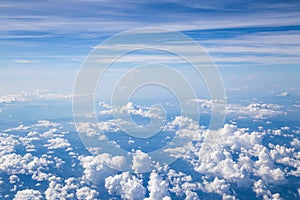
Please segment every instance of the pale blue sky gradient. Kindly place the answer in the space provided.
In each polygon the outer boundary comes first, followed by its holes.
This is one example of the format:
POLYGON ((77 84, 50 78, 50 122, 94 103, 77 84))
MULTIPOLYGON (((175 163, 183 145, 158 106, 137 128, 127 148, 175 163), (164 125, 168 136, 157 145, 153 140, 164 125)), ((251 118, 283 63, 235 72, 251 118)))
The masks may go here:
POLYGON ((16 93, 25 90, 47 89, 58 92, 72 92, 74 80, 82 62, 92 49, 102 41, 112 35, 128 29, 152 26, 172 29, 186 34, 197 41, 204 47, 220 69, 229 95, 236 96, 249 94, 261 96, 287 92, 293 96, 300 96, 298 76, 300 69, 300 1, 243 1, 239 0, 223 1, 198 1, 200 2, 171 0, 157 1, 119 1, 115 2, 90 0, 59 1, 55 0, 49 1, 4 1, 0 3, 0 90, 0 94, 16 93))

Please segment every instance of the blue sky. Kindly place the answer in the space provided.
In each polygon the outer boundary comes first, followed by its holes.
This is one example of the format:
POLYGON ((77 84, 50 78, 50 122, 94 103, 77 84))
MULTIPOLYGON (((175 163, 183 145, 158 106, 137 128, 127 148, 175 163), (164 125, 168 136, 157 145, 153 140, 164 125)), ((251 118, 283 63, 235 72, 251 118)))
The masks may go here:
POLYGON ((257 92, 257 87, 263 84, 267 89, 258 88, 263 93, 274 91, 278 93, 286 91, 297 97, 300 93, 297 78, 300 70, 299 66, 300 62, 300 1, 242 1, 238 0, 228 1, 178 1, 174 0, 158 1, 116 1, 118 2, 89 0, 60 1, 54 0, 51 1, 1 1, 0 6, 0 60, 1 86, 0 94, 12 93, 24 90, 41 89, 70 92, 78 69, 93 47, 112 35, 129 29, 152 26, 172 29, 188 35, 200 43, 206 50, 218 66, 223 76, 228 91, 239 91, 252 85, 254 89, 249 89, 252 93, 257 92))

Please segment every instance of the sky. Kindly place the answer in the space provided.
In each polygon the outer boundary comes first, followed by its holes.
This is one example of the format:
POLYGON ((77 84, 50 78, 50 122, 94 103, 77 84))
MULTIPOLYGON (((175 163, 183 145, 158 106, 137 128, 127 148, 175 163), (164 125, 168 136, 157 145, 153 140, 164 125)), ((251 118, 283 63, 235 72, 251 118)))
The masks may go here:
POLYGON ((35 197, 41 199, 79 199, 112 198, 153 200, 158 199, 215 199, 255 198, 268 199, 291 199, 300 197, 300 153, 300 111, 300 1, 258 0, 203 0, 199 1, 167 0, 126 0, 122 1, 96 0, 25 0, 0 0, 0 199, 30 199, 35 197), (112 60, 114 61, 98 80, 102 67, 112 60), (200 75, 192 64, 204 65, 200 75), (154 83, 153 87, 143 83, 154 83), (183 58, 190 58, 190 64, 183 58), (146 103, 136 100, 145 99, 146 103))
POLYGON ((239 0, 223 1, 179 1, 175 0, 151 1, 118 1, 111 4, 111 1, 81 0, 67 1, 63 0, 41 1, 5 1, 0 2, 0 86, 0 94, 7 94, 39 89, 60 92, 72 92, 74 81, 82 63, 93 48, 106 39, 116 34, 130 29, 148 27, 158 27, 170 29, 185 34, 198 42, 207 52, 218 67, 222 75, 228 94, 232 96, 246 95, 255 96, 266 96, 274 94, 288 93, 292 96, 300 96, 298 79, 300 59, 300 24, 299 1, 243 1, 239 0))

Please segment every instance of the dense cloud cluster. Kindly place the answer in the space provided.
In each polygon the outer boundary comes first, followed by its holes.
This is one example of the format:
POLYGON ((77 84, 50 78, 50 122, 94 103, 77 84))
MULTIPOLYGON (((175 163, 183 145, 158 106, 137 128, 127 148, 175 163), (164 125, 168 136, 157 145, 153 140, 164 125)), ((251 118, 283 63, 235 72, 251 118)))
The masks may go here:
MULTIPOLYGON (((132 162, 128 163, 124 157, 104 153, 91 155, 83 148, 78 148, 80 141, 77 134, 64 127, 73 123, 62 124, 57 121, 40 120, 35 123, 22 123, 0 130, 0 177, 1 199, 105 199, 110 198, 155 200, 160 199, 185 199, 189 200, 217 198, 222 199, 238 199, 245 189, 252 198, 279 199, 287 195, 299 197, 300 186, 290 181, 300 179, 300 150, 299 128, 286 125, 274 128, 264 128, 262 124, 253 129, 240 127, 233 123, 226 123, 223 128, 216 130, 210 130, 188 117, 178 116, 165 124, 162 130, 167 131, 172 131, 181 139, 190 138, 189 142, 182 147, 164 149, 179 160, 170 166, 155 162, 147 152, 138 148, 132 150, 132 162), (280 190, 281 185, 291 184, 291 188, 288 194, 280 190), (117 171, 128 164, 132 171, 117 171)), ((242 116, 246 114, 254 120, 259 118, 268 126, 272 116, 284 114, 280 106, 273 104, 251 104, 247 106, 233 107, 226 109, 238 113, 242 116)), ((115 133, 120 130, 119 121, 109 118, 96 124, 88 123, 80 123, 77 128, 91 135, 97 135, 98 129, 115 133)), ((144 110, 151 109, 132 105, 127 105, 117 111, 127 112, 147 117, 156 117, 144 110)), ((134 146, 137 142, 131 140, 127 143, 134 146)), ((109 109, 113 108, 103 103, 101 105, 109 109)))

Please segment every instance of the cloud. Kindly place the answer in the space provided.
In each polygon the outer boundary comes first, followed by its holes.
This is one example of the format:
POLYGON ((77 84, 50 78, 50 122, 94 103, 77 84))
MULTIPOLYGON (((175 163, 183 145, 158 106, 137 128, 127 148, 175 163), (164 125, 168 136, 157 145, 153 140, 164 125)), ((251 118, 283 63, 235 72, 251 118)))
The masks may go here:
POLYGON ((193 182, 193 180, 191 176, 179 171, 179 172, 176 171, 172 169, 169 169, 164 173, 167 174, 169 185, 169 191, 175 193, 176 195, 177 196, 182 198, 185 194, 187 200, 188 199, 199 199, 198 195, 197 195, 196 191, 199 191, 200 188, 199 187, 200 184, 197 182, 193 182))
POLYGON ((300 148, 300 140, 296 138, 294 138, 292 142, 290 144, 295 147, 298 148, 300 148))
MULTIPOLYGON (((270 104, 253 102, 247 105, 236 104, 232 103, 226 104, 225 108, 226 112, 226 115, 228 115, 231 117, 243 118, 248 117, 256 119, 265 119, 278 116, 287 115, 287 112, 282 110, 284 107, 280 105, 276 104, 270 104)), ((186 103, 190 104, 191 103, 195 103, 199 104, 202 113, 210 113, 213 105, 218 102, 215 101, 217 100, 199 99, 191 99, 186 103)))
POLYGON ((113 156, 109 154, 100 154, 96 156, 79 156, 78 158, 80 161, 84 169, 84 179, 88 181, 90 181, 96 184, 99 184, 104 181, 105 178, 111 175, 116 171, 108 167, 109 166, 113 167, 115 169, 121 169, 124 164, 125 164, 126 160, 124 157, 120 156, 113 156))
POLYGON ((110 176, 105 179, 105 187, 108 191, 109 194, 114 194, 120 196, 121 196, 122 199, 135 200, 143 199, 145 196, 146 190, 142 184, 142 180, 140 180, 135 176, 132 175, 128 172, 124 172, 122 173, 114 176, 110 176))
MULTIPOLYGON (((45 62, 45 66, 53 65, 51 57, 56 56, 56 59, 63 59, 63 62, 74 59, 74 57, 84 57, 85 51, 78 50, 79 48, 72 48, 70 51, 74 51, 76 55, 66 55, 65 50, 51 46, 51 43, 61 42, 60 39, 62 35, 65 39, 63 45, 87 48, 90 46, 95 46, 95 40, 112 35, 129 28, 140 28, 140 27, 163 27, 187 33, 204 46, 215 62, 220 66, 239 66, 246 67, 250 65, 296 65, 300 62, 299 32, 296 27, 299 26, 299 4, 295 2, 279 2, 274 7, 274 2, 256 2, 256 6, 252 5, 250 7, 244 6, 240 7, 241 4, 239 1, 226 4, 213 1, 212 3, 201 2, 184 4, 178 1, 133 2, 133 1, 118 2, 117 5, 109 5, 106 1, 100 3, 95 1, 83 2, 83 1, 73 1, 64 13, 61 13, 60 5, 66 1, 42 2, 37 4, 34 1, 22 2, 6 2, 5 6, 1 7, 0 27, 1 31, 0 38, 4 40, 2 42, 7 42, 7 45, 4 46, 5 50, 7 46, 26 45, 40 46, 40 40, 35 40, 35 38, 47 38, 42 44, 50 47, 46 51, 39 51, 39 46, 28 50, 31 51, 29 59, 17 56, 24 59, 14 59, 15 63, 26 64, 27 63, 35 64, 42 61, 45 62), (48 54, 58 54, 65 58, 59 58, 55 55, 50 56, 48 54), (83 13, 82 8, 89 10, 89 14, 83 13), (17 12, 11 13, 11 8, 14 8, 17 12), (86 44, 87 38, 90 39, 89 44, 86 44), (155 9, 157 6, 161 8, 159 10, 155 9), (49 12, 43 12, 47 8, 49 12), (171 11, 169 6, 173 7, 171 11), (80 40, 74 40, 75 37, 80 40)), ((141 62, 141 61, 152 61, 155 60, 162 63, 182 63, 182 61, 174 56, 144 55, 138 56, 130 55, 119 60, 120 62, 141 62)), ((8 52, 8 57, 15 57, 12 52, 8 52)), ((187 47, 182 45, 176 45, 183 49, 187 47)), ((246 5, 251 3, 247 2, 246 5)))
POLYGON ((155 171, 152 171, 150 175, 150 179, 147 187, 149 191, 149 197, 144 200, 153 200, 160 199, 165 200, 170 199, 169 194, 170 196, 168 188, 168 183, 161 178, 155 171))
MULTIPOLYGON (((128 164, 123 156, 113 156, 109 154, 100 154, 96 156, 90 156, 85 153, 77 152, 76 144, 66 138, 63 129, 63 124, 46 120, 40 120, 33 124, 27 125, 18 124, 14 127, 6 129, 5 133, 0 133, 0 171, 6 175, 0 178, 0 184, 10 183, 12 193, 16 193, 15 198, 23 197, 23 198, 41 195, 47 199, 94 199, 101 198, 103 194, 128 199, 169 199, 173 197, 180 199, 197 199, 202 196, 218 195, 224 199, 235 199, 240 188, 252 190, 258 198, 278 199, 285 192, 275 189, 283 184, 290 184, 288 176, 296 179, 300 177, 300 164, 298 151, 300 144, 297 134, 292 134, 295 128, 291 125, 268 129, 262 126, 255 131, 230 124, 225 124, 220 130, 210 130, 200 125, 188 117, 178 116, 164 126, 165 130, 171 130, 182 137, 189 137, 194 140, 173 154, 189 165, 185 169, 181 167, 165 166, 156 165, 150 174, 139 174, 153 163, 148 154, 139 150, 132 152, 133 158, 132 169, 138 174, 132 174, 128 172, 120 172, 108 167, 121 168, 128 164), (29 177, 36 186, 44 189, 30 188, 25 181, 29 177), (65 148, 64 154, 53 154, 52 148, 65 148), (37 149, 35 153, 28 153, 26 149, 37 149), (288 141, 283 144, 277 142, 278 137, 281 141, 288 141), (67 169, 69 173, 59 173, 67 169), (265 144, 267 138, 272 139, 265 144), (210 139, 216 137, 215 141, 210 139)), ((264 106, 260 105, 265 109, 275 109, 278 107, 268 105, 264 106)))
POLYGON ((83 133, 91 137, 97 135, 102 135, 102 133, 100 132, 104 131, 117 132, 121 130, 120 127, 120 123, 127 123, 122 120, 118 119, 120 120, 111 119, 113 120, 103 121, 101 121, 97 123, 83 122, 77 123, 77 130, 79 133, 83 133))
MULTIPOLYGON (((49 185, 45 192, 45 195, 46 199, 52 200, 57 199, 73 199, 75 198, 76 190, 77 189, 79 188, 79 184, 76 183, 76 179, 71 177, 72 178, 70 178, 63 180, 64 179, 59 177, 53 176, 52 176, 47 180, 49 181, 49 185)), ((91 191, 91 195, 94 193, 92 189, 91 191)), ((78 194, 82 194, 83 191, 80 191, 82 192, 78 194)))
POLYGON ((19 177, 16 175, 11 175, 9 178, 9 182, 12 184, 14 184, 20 181, 19 177))
POLYGON ((99 194, 96 190, 91 189, 87 187, 83 187, 76 190, 76 195, 79 200, 92 200, 96 199, 97 196, 98 198, 99 194))
POLYGON ((0 103, 5 103, 18 102, 22 102, 26 100, 22 97, 18 95, 6 95, 4 96, 0 96, 0 103))
POLYGON ((0 103, 23 102, 27 101, 42 100, 60 100, 71 99, 72 95, 64 94, 60 94, 52 93, 47 90, 37 90, 32 92, 27 92, 23 91, 18 94, 10 95, 6 95, 0 96, 0 103))
POLYGON ((49 166, 48 165, 52 163, 52 162, 46 159, 47 158, 33 156, 32 154, 28 153, 23 156, 15 153, 10 153, 12 154, 7 154, 2 156, 0 159, 0 170, 5 172, 8 174, 32 174, 36 173, 40 170, 45 168, 49 166))
POLYGON ((20 125, 14 128, 10 128, 3 131, 6 132, 20 131, 25 131, 30 129, 30 126, 26 126, 22 124, 20 124, 20 125))
POLYGON ((220 180, 216 176, 212 182, 207 182, 209 181, 204 180, 203 184, 204 186, 204 191, 211 193, 215 193, 221 195, 219 196, 224 196, 230 194, 230 185, 223 180, 222 179, 220 180))
POLYGON ((13 60, 17 63, 24 64, 36 63, 40 61, 37 60, 27 60, 21 59, 23 60, 19 59, 17 60, 13 60))
POLYGON ((298 10, 299 6, 296 2, 292 7, 290 3, 281 4, 271 7, 269 3, 260 3, 260 6, 253 10, 253 6, 249 7, 239 7, 231 5, 239 5, 239 3, 229 5, 214 3, 197 3, 197 7, 192 3, 182 5, 182 2, 168 0, 161 2, 120 2, 116 5, 112 5, 105 1, 100 3, 94 1, 87 4, 82 1, 75 1, 70 4, 65 13, 61 16, 61 11, 58 7, 65 2, 58 2, 44 3, 36 4, 33 0, 25 3, 21 2, 11 2, 6 4, 2 9, 3 17, 1 21, 1 29, 5 33, 25 31, 24 26, 27 32, 34 32, 47 33, 52 36, 58 34, 88 35, 94 33, 109 33, 123 30, 129 27, 133 28, 149 26, 162 26, 177 30, 195 30, 200 29, 205 30, 210 29, 233 28, 258 27, 272 27, 298 25, 299 19, 299 15, 298 10), (9 8, 16 8, 19 14, 15 15, 10 12, 9 8), (81 9, 83 7, 90 12, 88 15, 84 15, 81 9), (182 23, 186 17, 195 20, 185 23, 182 23), (215 12, 201 12, 205 8, 209 8, 215 12), (224 10, 234 10, 240 12, 227 12, 224 15, 224 10), (51 11, 46 13, 41 12, 48 7, 51 11), (160 6, 160 10, 155 9, 155 5, 160 6), (173 11, 170 10, 169 5, 172 5, 173 11), (223 16, 216 15, 216 12, 223 16))
POLYGON ((40 191, 31 189, 24 189, 26 190, 21 190, 17 192, 14 198, 14 200, 42 200, 43 198, 42 193, 41 195, 40 191))
POLYGON ((68 142, 69 141, 63 138, 52 138, 54 139, 49 139, 48 142, 48 144, 43 145, 47 147, 48 147, 49 150, 54 149, 66 148, 71 146, 72 145, 68 142))
POLYGON ((279 145, 269 144, 270 151, 270 155, 275 162, 289 167, 289 170, 285 170, 289 173, 288 174, 298 177, 300 177, 300 162, 298 154, 296 152, 298 151, 296 150, 298 142, 300 141, 296 138, 295 138, 291 141, 291 145, 295 147, 292 148, 288 148, 284 146, 279 145))
MULTIPOLYGON (((235 37, 225 38, 215 38, 213 39, 201 38, 200 44, 204 47, 206 52, 212 56, 213 61, 217 63, 221 67, 225 64, 241 64, 241 62, 259 65, 280 64, 295 64, 299 63, 299 59, 297 58, 300 54, 300 50, 299 43, 300 35, 299 31, 294 31, 270 32, 264 33, 256 33, 250 34, 247 32, 243 34, 239 34, 235 37)), ((118 59, 114 62, 131 62, 135 63, 146 62, 151 62, 155 61, 161 63, 186 63, 186 61, 177 56, 165 55, 156 55, 147 53, 149 54, 129 54, 118 59)), ((182 41, 177 41, 170 43, 163 43, 159 45, 166 49, 171 49, 186 53, 191 57, 193 61, 197 62, 201 61, 201 55, 195 55, 193 44, 182 41)), ((95 48, 104 49, 112 54, 121 50, 127 50, 145 48, 152 46, 157 49, 157 44, 115 44, 117 45, 106 46, 102 45, 95 48)), ((109 60, 104 58, 101 62, 108 62, 109 60)))
POLYGON ((4 133, 0 133, 0 157, 2 157, 4 155, 11 153, 15 151, 15 146, 16 146, 21 143, 19 141, 15 136, 8 134, 4 133))
POLYGON ((264 119, 277 116, 286 115, 287 113, 281 110, 283 107, 279 105, 275 104, 266 104, 256 103, 252 103, 246 106, 242 106, 235 104, 231 104, 227 107, 226 112, 227 114, 240 115, 249 116, 256 119, 264 119))
POLYGON ((152 161, 151 163, 151 158, 148 154, 141 151, 142 150, 138 150, 134 153, 132 163, 132 170, 136 173, 141 173, 151 171, 152 161))
POLYGON ((53 122, 46 120, 38 120, 38 123, 32 126, 37 127, 48 127, 46 128, 53 127, 58 127, 61 125, 58 123, 53 122))
POLYGON ((184 199, 189 200, 199 200, 200 199, 196 192, 188 191, 186 193, 186 198, 184 199))
POLYGON ((104 102, 100 102, 99 105, 106 109, 101 110, 99 114, 102 115, 110 115, 115 113, 126 114, 135 115, 143 117, 147 117, 153 119, 163 119, 163 114, 159 108, 157 107, 152 107, 136 105, 131 102, 129 102, 125 105, 121 106, 117 106, 115 105, 111 106, 108 104, 104 102))
MULTIPOLYGON (((245 128, 239 128, 234 125, 225 124, 223 128, 216 130, 199 129, 198 135, 202 135, 196 141, 194 137, 193 143, 188 144, 180 149, 174 149, 170 148, 169 151, 177 151, 176 157, 180 157, 190 163, 194 166, 194 170, 200 174, 205 174, 204 184, 199 187, 203 192, 213 193, 217 193, 221 195, 227 195, 227 198, 233 198, 232 194, 229 190, 231 183, 235 183, 239 187, 249 187, 254 184, 255 180, 253 176, 261 179, 268 184, 281 184, 285 182, 287 174, 292 174, 297 177, 300 165, 297 159, 297 154, 295 154, 295 149, 277 145, 270 146, 270 150, 263 145, 262 138, 266 136, 267 132, 250 132, 245 128), (283 164, 290 167, 284 170, 276 164, 283 164), (214 178, 213 182, 206 180, 208 178, 214 178), (239 155, 235 159, 234 155, 239 155)), ((185 120, 180 123, 179 131, 186 131, 195 130, 195 126, 190 126, 189 120, 185 120)), ((179 186, 175 191, 182 193, 179 186)), ((268 132, 272 134, 272 130, 268 132)), ((267 192, 266 188, 264 191, 267 192)))
POLYGON ((261 180, 259 180, 254 183, 253 190, 256 194, 258 198, 259 197, 265 199, 279 200, 280 199, 280 195, 278 193, 274 194, 272 194, 270 190, 268 190, 266 186, 263 181, 263 180, 259 179, 261 180))

